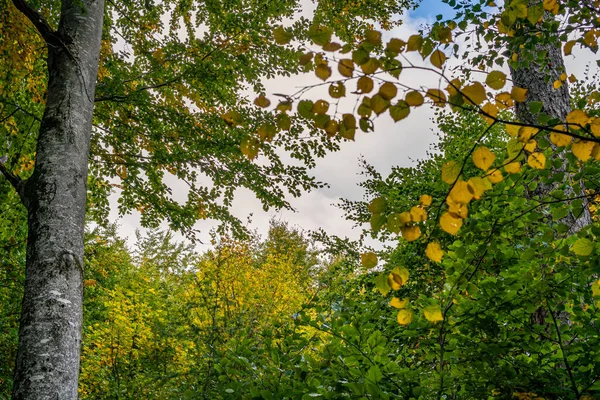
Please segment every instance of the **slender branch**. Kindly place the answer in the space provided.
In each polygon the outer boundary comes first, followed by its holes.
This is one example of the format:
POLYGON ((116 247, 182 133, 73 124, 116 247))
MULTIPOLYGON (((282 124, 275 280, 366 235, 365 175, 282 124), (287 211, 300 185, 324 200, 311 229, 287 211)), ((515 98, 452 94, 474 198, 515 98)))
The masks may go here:
POLYGON ((0 173, 5 177, 8 182, 12 185, 19 195, 24 205, 27 205, 25 194, 25 185, 26 181, 23 180, 9 171, 4 165, 8 158, 7 156, 2 156, 4 157, 0 157, 0 173))
POLYGON ((557 335, 558 342, 563 358, 563 362, 565 363, 565 367, 568 373, 571 385, 578 400, 581 396, 579 390, 578 390, 576 382, 573 375, 572 369, 568 361, 565 348, 564 348, 560 330, 554 313, 551 308, 547 297, 546 299, 546 304, 552 318, 553 324, 555 328, 557 335))
POLYGON ((51 27, 42 15, 36 10, 25 0, 12 0, 12 2, 18 10, 28 18, 36 28, 44 40, 48 43, 54 43, 56 38, 56 34, 55 30, 51 27))

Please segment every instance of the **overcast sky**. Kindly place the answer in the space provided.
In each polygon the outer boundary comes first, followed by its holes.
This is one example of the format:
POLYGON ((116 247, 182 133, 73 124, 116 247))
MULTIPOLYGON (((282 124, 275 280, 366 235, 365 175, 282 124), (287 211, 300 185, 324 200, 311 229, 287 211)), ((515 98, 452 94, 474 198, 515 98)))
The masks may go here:
MULTIPOLYGON (((232 209, 233 214, 245 221, 249 214, 253 214, 251 227, 263 235, 267 232, 270 218, 286 221, 305 230, 315 230, 321 227, 330 234, 357 239, 361 229, 352 229, 352 223, 344 219, 341 211, 335 205, 342 198, 357 200, 363 199, 363 191, 357 184, 362 180, 358 160, 362 156, 385 177, 390 171, 392 166, 412 166, 415 160, 425 157, 427 150, 435 139, 433 131, 435 127, 431 119, 433 112, 430 108, 423 106, 411 112, 410 116, 396 124, 386 115, 378 117, 375 122, 375 132, 367 133, 357 132, 355 141, 342 143, 340 152, 329 154, 323 159, 319 160, 317 166, 312 172, 318 180, 329 183, 330 187, 303 194, 300 198, 288 199, 297 212, 285 211, 264 212, 259 202, 249 190, 238 189, 232 209)), ((398 37, 405 40, 425 24, 432 22, 437 14, 444 13, 448 18, 453 12, 439 0, 424 0, 421 7, 405 16, 403 25, 393 31, 384 34, 384 42, 391 37, 398 37)), ((295 93, 299 87, 318 82, 312 73, 288 79, 281 78, 265 82, 267 93, 295 93)), ((438 85, 437 77, 425 73, 404 70, 401 76, 402 82, 416 82, 420 85, 433 87, 438 85)), ((133 238, 133 232, 139 228, 139 216, 135 213, 123 217, 119 220, 122 236, 133 238)), ((568 72, 579 75, 592 58, 589 54, 581 55, 574 51, 575 56, 567 59, 568 72)), ((210 229, 217 225, 210 221, 200 221, 196 227, 202 231, 201 240, 208 243, 210 229)), ((319 91, 309 93, 309 97, 313 99, 317 98, 319 91)), ((111 220, 117 219, 116 210, 112 211, 111 220)), ((413 57, 420 57, 412 52, 413 57)))

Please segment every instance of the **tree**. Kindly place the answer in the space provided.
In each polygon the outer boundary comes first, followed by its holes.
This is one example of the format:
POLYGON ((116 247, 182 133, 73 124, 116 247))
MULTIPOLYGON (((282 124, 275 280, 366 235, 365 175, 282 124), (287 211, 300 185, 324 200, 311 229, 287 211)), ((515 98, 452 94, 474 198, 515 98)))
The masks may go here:
MULTIPOLYGON (((88 188, 94 216, 106 217, 108 192, 116 185, 121 191, 121 212, 138 208, 146 225, 154 225, 167 217, 173 227, 190 232, 196 219, 213 218, 228 221, 241 232, 241 224, 226 211, 237 187, 249 187, 266 207, 290 207, 284 198, 286 189, 294 195, 321 185, 308 175, 305 167, 285 166, 273 147, 280 144, 310 167, 313 157, 338 146, 313 132, 307 139, 298 123, 293 123, 285 139, 274 137, 272 116, 253 110, 238 99, 239 90, 247 85, 261 92, 260 77, 297 72, 294 48, 274 46, 270 39, 273 22, 294 14, 295 2, 209 2, 205 4, 170 2, 154 2, 54 1, 46 3, 2 0, 2 33, 6 46, 0 62, 7 77, 2 94, 2 119, 6 142, 1 145, 0 172, 14 188, 28 214, 27 262, 13 398, 76 398, 82 316, 84 224, 88 188), (181 204, 173 198, 163 178, 174 174, 189 187, 187 202, 181 204), (255 131, 268 143, 260 147, 268 162, 261 165, 250 162, 243 155, 257 155, 255 131), (199 185, 200 176, 208 176, 213 185, 199 185), (114 47, 120 39, 125 45, 122 51, 114 47), (88 161, 94 162, 88 177, 88 161), (227 123, 235 127, 224 133, 227 123)), ((409 2, 380 1, 377 7, 354 7, 355 16, 386 15, 409 2)), ((315 16, 324 20, 331 19, 332 11, 321 6, 315 16)), ((298 33, 308 23, 304 19, 293 26, 298 33)))

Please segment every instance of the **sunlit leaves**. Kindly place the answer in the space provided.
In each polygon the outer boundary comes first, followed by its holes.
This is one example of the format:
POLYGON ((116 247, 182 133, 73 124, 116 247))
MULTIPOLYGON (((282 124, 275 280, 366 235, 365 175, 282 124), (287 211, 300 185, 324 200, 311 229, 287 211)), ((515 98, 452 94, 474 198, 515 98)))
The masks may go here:
POLYGON ((445 183, 452 184, 454 183, 460 174, 461 170, 461 165, 455 161, 449 161, 442 166, 442 179, 445 183))
POLYGON ((421 231, 419 226, 415 225, 410 225, 412 226, 404 226, 400 228, 400 231, 403 238, 409 242, 417 240, 421 235, 421 231))
POLYGON ((245 156, 251 160, 257 157, 260 147, 260 141, 256 137, 251 137, 246 139, 242 142, 240 147, 241 151, 245 156))
POLYGON ((496 169, 492 171, 487 175, 487 179, 493 184, 496 184, 502 182, 504 178, 500 170, 498 169, 496 169))
POLYGON ((519 102, 525 102, 527 98, 527 94, 528 90, 526 89, 515 86, 514 85, 511 91, 511 97, 514 101, 519 102))
POLYGON ((402 267, 395 267, 392 271, 388 276, 388 283, 391 289, 395 291, 400 289, 407 282, 409 278, 409 272, 406 268, 402 267))
POLYGON ((550 141, 557 146, 562 147, 566 146, 572 142, 572 137, 565 134, 563 134, 555 132, 551 132, 550 135, 550 141))
POLYGON ((383 98, 387 100, 390 100, 394 98, 397 94, 397 86, 390 82, 385 82, 380 86, 378 94, 383 98))
POLYGON ((545 167, 546 162, 546 158, 544 154, 539 152, 534 153, 530 154, 527 161, 529 166, 535 169, 544 169, 545 167))
POLYGON ((264 108, 270 107, 271 101, 263 95, 261 94, 254 100, 254 104, 259 107, 264 108))
POLYGON ((411 323, 413 314, 411 310, 405 309, 403 309, 398 312, 397 317, 397 322, 401 325, 407 325, 411 323))
POLYGON ((423 40, 422 36, 418 35, 412 35, 411 37, 410 35, 408 42, 407 41, 406 51, 416 51, 420 50, 423 42, 423 40))
POLYGON ((308 31, 308 36, 316 45, 323 46, 328 44, 331 40, 332 32, 331 28, 325 26, 319 25, 312 25, 308 31))
POLYGON ((398 309, 403 309, 407 307, 408 303, 408 299, 402 299, 402 300, 396 297, 392 298, 389 304, 391 306, 398 309))
POLYGON ((590 240, 586 238, 579 238, 573 245, 570 250, 575 254, 579 256, 587 256, 591 255, 594 250, 594 243, 590 240))
POLYGON ((366 269, 371 269, 377 266, 378 260, 376 254, 372 252, 367 252, 369 253, 364 253, 360 255, 362 267, 366 269))
POLYGON ((280 45, 284 45, 290 42, 293 37, 293 34, 285 29, 283 26, 277 26, 273 31, 273 36, 276 43, 280 45))
POLYGON ((584 126, 589 122, 589 116, 585 111, 581 110, 572 110, 566 117, 566 121, 569 125, 570 128, 575 129, 579 129, 584 126))
POLYGON ((485 191, 492 189, 491 182, 487 179, 479 177, 473 177, 468 180, 469 189, 473 194, 473 198, 477 200, 481 198, 485 191))
POLYGON ((421 206, 426 207, 430 206, 432 202, 432 197, 429 195, 423 194, 425 195, 421 195, 420 198, 419 202, 421 206))
POLYGON ((504 169, 507 173, 512 174, 516 174, 520 173, 521 169, 521 164, 518 162, 512 162, 505 165, 504 164, 504 169))
POLYGON ((473 194, 470 189, 468 183, 462 180, 458 180, 454 185, 448 195, 448 197, 452 202, 460 204, 465 205, 469 203, 473 197, 473 194))
POLYGON ((447 58, 447 56, 442 51, 438 50, 436 50, 431 54, 430 58, 430 62, 436 67, 440 69, 442 69, 443 66, 447 58))
POLYGON ((479 82, 475 82, 470 85, 462 88, 462 93, 466 100, 470 103, 474 105, 479 105, 485 101, 487 97, 484 86, 479 82))
POLYGON ((426 319, 431 322, 438 322, 443 320, 443 317, 441 309, 439 305, 432 304, 424 308, 423 313, 426 319))
POLYGON ((486 79, 486 84, 491 88, 495 90, 499 90, 503 88, 505 86, 506 82, 506 76, 503 72, 499 71, 491 71, 488 75, 486 79))
POLYGON ((432 88, 427 90, 426 96, 432 100, 435 105, 441 107, 445 106, 447 100, 446 96, 441 90, 432 88))
POLYGON ((406 103, 410 106, 416 107, 422 105, 424 102, 424 98, 420 92, 415 91, 411 91, 406 94, 405 99, 406 103))
POLYGON ((463 222, 461 218, 456 216, 449 212, 444 212, 440 218, 440 225, 443 230, 448 233, 452 235, 456 235, 462 226, 463 222))
POLYGON ((487 171, 492 165, 496 157, 488 148, 484 146, 480 146, 474 151, 472 156, 475 166, 483 171, 487 171))
POLYGON ((584 162, 588 160, 592 157, 592 153, 595 143, 588 141, 578 140, 573 143, 571 149, 574 155, 580 160, 584 162))
POLYGON ((327 64, 323 63, 316 65, 315 72, 316 76, 322 80, 325 81, 330 77, 332 73, 331 69, 327 64))
POLYGON ((391 107, 390 107, 389 111, 390 115, 395 122, 399 121, 407 117, 410 113, 410 107, 407 102, 401 100, 395 105, 391 107))
POLYGON ((341 82, 337 82, 339 83, 334 83, 330 85, 328 91, 330 96, 335 99, 343 97, 346 95, 346 89, 343 83, 341 82))
POLYGON ((367 76, 363 76, 357 80, 357 90, 361 92, 362 93, 368 93, 372 91, 374 86, 373 80, 369 77, 367 76))
POLYGON ((343 59, 339 61, 338 66, 338 71, 342 76, 347 77, 352 77, 354 72, 354 62, 350 59, 343 59))
POLYGON ((432 261, 437 262, 441 262, 444 252, 438 242, 430 242, 427 246, 425 252, 426 256, 432 261))

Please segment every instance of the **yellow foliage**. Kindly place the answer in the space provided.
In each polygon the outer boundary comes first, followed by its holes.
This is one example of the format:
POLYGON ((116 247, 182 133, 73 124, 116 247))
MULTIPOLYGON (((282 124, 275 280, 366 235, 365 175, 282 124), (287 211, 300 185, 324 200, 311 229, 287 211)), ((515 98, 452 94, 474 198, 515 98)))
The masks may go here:
POLYGON ((437 305, 430 305, 424 308, 424 315, 427 320, 431 322, 438 322, 443 320, 443 315, 439 306, 437 305))
POLYGON ((440 219, 440 225, 444 231, 452 235, 456 235, 460 229, 463 223, 461 218, 455 216, 449 212, 445 212, 440 219))
POLYGON ((397 320, 400 325, 408 325, 412 321, 412 317, 413 315, 412 311, 407 309, 403 309, 399 311, 397 316, 397 320))
POLYGON ((485 146, 479 146, 473 153, 472 158, 473 156, 473 161, 476 167, 485 171, 486 171, 490 168, 494 161, 496 156, 485 146))
POLYGON ((444 252, 438 242, 430 242, 427 246, 425 253, 427 257, 431 260, 435 262, 441 262, 444 252))

